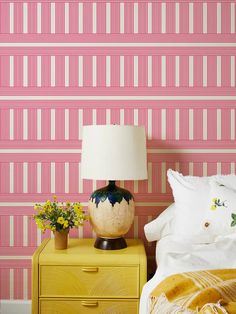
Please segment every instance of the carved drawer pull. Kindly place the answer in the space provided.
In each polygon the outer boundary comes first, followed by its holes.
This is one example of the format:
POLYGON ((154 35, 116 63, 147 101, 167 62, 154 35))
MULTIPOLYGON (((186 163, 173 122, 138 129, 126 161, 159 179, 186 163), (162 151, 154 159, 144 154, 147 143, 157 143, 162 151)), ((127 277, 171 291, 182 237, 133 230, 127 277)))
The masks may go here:
POLYGON ((83 306, 90 307, 97 307, 98 306, 98 302, 96 301, 81 301, 81 303, 83 306))
POLYGON ((82 271, 85 272, 98 272, 98 267, 86 267, 82 268, 82 271))

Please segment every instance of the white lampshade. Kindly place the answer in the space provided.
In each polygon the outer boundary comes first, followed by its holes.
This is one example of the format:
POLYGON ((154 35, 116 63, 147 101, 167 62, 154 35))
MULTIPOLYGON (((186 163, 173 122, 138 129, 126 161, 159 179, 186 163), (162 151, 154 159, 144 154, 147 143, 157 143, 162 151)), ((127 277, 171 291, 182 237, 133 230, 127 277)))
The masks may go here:
POLYGON ((100 180, 133 180, 146 179, 147 177, 146 142, 145 131, 143 127, 132 126, 128 125, 124 126, 116 125, 91 125, 83 127, 82 157, 81 172, 81 178, 100 180))

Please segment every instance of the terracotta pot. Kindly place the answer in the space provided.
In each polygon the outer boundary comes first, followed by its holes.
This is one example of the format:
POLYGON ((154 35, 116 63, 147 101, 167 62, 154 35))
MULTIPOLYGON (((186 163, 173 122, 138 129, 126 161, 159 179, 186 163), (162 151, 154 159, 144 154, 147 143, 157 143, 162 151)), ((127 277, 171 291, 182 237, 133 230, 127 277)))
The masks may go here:
POLYGON ((69 229, 65 229, 65 230, 58 231, 54 231, 54 241, 55 249, 60 250, 67 249, 68 245, 68 237, 69 229))

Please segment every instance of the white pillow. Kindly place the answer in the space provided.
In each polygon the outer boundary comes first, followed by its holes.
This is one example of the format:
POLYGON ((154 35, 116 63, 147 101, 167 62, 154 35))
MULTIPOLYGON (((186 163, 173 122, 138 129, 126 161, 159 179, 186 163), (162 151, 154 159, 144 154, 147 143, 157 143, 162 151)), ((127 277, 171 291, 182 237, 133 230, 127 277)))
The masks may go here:
POLYGON ((206 222, 207 214, 209 210, 209 205, 211 198, 211 181, 215 181, 229 187, 236 186, 236 175, 218 175, 210 177, 205 177, 185 176, 173 170, 169 169, 167 173, 169 182, 171 186, 176 206, 176 212, 174 226, 174 234, 182 237, 196 243, 209 243, 214 242, 215 237, 215 233, 209 232, 208 228, 204 227, 206 222))
POLYGON ((236 232, 236 190, 227 187, 219 184, 215 180, 209 183, 211 187, 209 207, 205 214, 203 226, 204 231, 212 237, 215 237, 219 235, 226 235, 231 234, 236 232))
POLYGON ((175 214, 175 204, 173 203, 166 209, 155 219, 144 226, 144 230, 145 234, 146 237, 149 242, 156 241, 160 240, 163 237, 173 233, 173 225, 175 214))

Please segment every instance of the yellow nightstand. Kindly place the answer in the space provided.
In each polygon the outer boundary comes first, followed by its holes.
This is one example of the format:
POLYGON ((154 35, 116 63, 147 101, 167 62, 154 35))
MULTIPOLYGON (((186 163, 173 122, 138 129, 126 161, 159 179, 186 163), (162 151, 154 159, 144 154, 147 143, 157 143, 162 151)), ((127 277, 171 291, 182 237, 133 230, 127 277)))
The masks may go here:
POLYGON ((93 248, 94 239, 70 239, 68 249, 66 250, 55 250, 53 239, 46 239, 36 251, 33 256, 33 262, 32 269, 33 273, 32 294, 32 314, 39 314, 110 314, 114 313, 118 314, 138 314, 139 300, 142 288, 146 281, 147 274, 145 250, 142 241, 133 239, 127 240, 128 247, 124 249, 111 251, 107 250, 101 250, 93 248))

